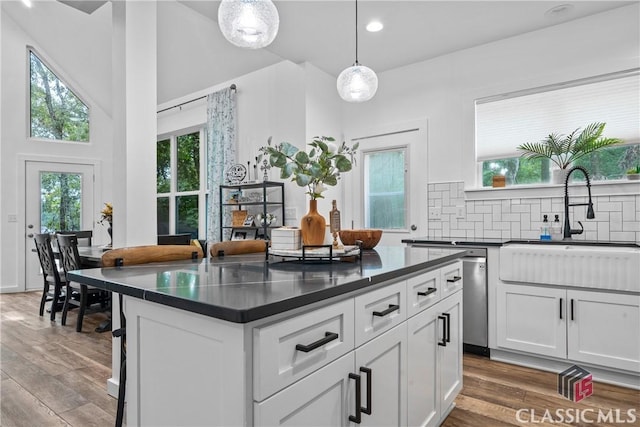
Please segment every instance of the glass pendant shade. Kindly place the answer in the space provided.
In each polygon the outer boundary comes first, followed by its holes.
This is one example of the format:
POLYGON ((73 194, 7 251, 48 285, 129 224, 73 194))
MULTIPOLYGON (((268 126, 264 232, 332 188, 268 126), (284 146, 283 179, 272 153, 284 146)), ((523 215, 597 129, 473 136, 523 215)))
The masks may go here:
POLYGON ((376 93, 378 86, 378 78, 374 71, 367 67, 357 63, 352 66, 342 71, 338 77, 337 82, 337 89, 339 94, 342 99, 348 102, 364 102, 370 100, 376 93))
POLYGON ((234 45, 245 48, 256 49, 268 46, 275 38, 277 34, 279 26, 279 17, 277 9, 271 0, 222 0, 218 10, 218 23, 221 31, 225 38, 234 45))

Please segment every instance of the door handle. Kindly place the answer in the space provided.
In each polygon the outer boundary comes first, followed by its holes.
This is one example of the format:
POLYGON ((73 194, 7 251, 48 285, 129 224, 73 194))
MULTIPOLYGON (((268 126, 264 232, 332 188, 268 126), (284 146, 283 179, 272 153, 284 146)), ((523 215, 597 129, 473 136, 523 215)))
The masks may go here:
POLYGON ((417 294, 419 296, 426 296, 433 293, 437 291, 437 288, 433 287, 430 287, 426 289, 428 290, 424 292, 418 291, 417 294))
POLYGON ((360 372, 367 374, 367 385, 366 390, 367 402, 367 406, 360 408, 362 412, 370 416, 372 412, 372 369, 364 367, 360 367, 360 372))
POLYGON ((446 337, 446 323, 447 319, 445 316, 441 315, 439 315, 438 318, 439 319, 443 321, 442 326, 443 324, 442 337, 442 341, 438 341, 438 345, 446 347, 446 342, 447 344, 446 337))
POLYGON ((33 235, 35 234, 31 233, 27 235, 27 237, 32 238, 35 236, 33 235))
POLYGON ((416 231, 417 230, 417 226, 414 224, 413 223, 410 227, 410 228, 412 231, 416 231))
POLYGON ((373 311, 373 316, 383 317, 392 312, 400 309, 400 306, 398 305, 389 304, 388 308, 382 311, 373 311))
POLYGON ((297 344, 295 348, 296 350, 304 352, 309 352, 322 346, 334 340, 339 338, 339 334, 330 332, 325 332, 325 337, 310 344, 306 345, 301 344, 297 344))
POLYGON ((361 404, 361 376, 353 373, 349 373, 348 378, 356 380, 355 387, 355 409, 356 415, 349 415, 349 420, 357 424, 361 424, 361 413, 362 409, 361 404))
POLYGON ((34 225, 33 224, 29 224, 27 227, 30 229, 33 229, 34 227, 34 225))
POLYGON ((443 317, 444 315, 446 318, 446 334, 445 339, 448 344, 450 341, 450 313, 443 313, 443 317))

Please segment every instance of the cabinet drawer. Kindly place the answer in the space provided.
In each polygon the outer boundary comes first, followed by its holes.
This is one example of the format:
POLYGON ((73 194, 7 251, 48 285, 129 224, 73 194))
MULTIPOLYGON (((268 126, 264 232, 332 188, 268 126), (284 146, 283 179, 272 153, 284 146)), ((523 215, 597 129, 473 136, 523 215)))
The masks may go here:
POLYGON ((260 401, 350 351, 354 348, 354 321, 353 300, 349 299, 344 301, 297 316, 263 327, 254 329, 254 357, 253 361, 254 371, 254 400, 260 401))
POLYGON ((407 318, 406 293, 406 282, 404 280, 393 284, 359 296, 355 298, 355 343, 356 347, 375 337, 401 323, 407 318))
POLYGON ((441 271, 438 269, 407 279, 407 296, 408 318, 416 314, 437 302, 440 298, 441 278, 441 271))
POLYGON ((354 353, 351 352, 265 400, 261 402, 254 402, 254 416, 253 425, 258 426, 341 426, 354 425, 349 422, 349 415, 354 415, 355 387, 354 380, 349 378, 349 374, 354 372, 354 353))
POLYGON ((463 287, 463 268, 461 260, 454 263, 440 268, 441 274, 441 298, 444 299, 449 295, 459 290, 463 287))

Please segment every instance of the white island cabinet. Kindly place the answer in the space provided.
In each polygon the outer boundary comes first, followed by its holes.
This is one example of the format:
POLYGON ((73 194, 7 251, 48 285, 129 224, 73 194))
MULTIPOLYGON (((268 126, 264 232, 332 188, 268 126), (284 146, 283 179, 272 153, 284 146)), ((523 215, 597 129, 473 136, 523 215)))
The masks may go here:
POLYGON ((125 297, 128 343, 127 426, 194 426, 272 426, 439 425, 453 407, 453 401, 462 387, 462 286, 441 293, 441 283, 446 283, 446 275, 459 267, 460 261, 450 259, 440 265, 400 276, 372 286, 244 324, 229 322, 133 297, 125 297), (429 302, 420 306, 420 298, 429 302))

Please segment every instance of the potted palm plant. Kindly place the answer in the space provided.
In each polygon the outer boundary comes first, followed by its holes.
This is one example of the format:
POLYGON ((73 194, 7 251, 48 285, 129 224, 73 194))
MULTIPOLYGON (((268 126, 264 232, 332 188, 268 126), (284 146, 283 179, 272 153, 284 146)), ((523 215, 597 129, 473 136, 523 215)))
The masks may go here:
POLYGON ((637 166, 630 168, 626 171, 626 176, 628 180, 640 180, 640 165, 637 165, 637 166))
POLYGON ((553 133, 549 135, 544 139, 538 142, 528 142, 520 145, 516 148, 524 153, 520 156, 529 159, 548 158, 559 167, 553 171, 554 175, 553 183, 563 183, 566 176, 566 172, 572 163, 588 154, 605 147, 615 144, 622 143, 622 139, 612 138, 607 138, 602 136, 606 124, 597 122, 586 126, 580 133, 580 128, 576 129, 566 136, 561 134, 553 133))

